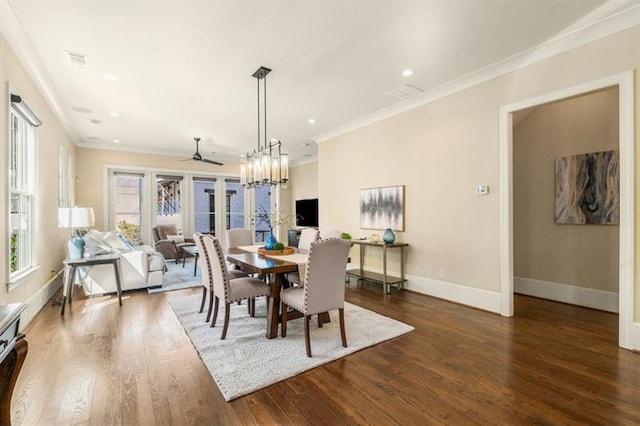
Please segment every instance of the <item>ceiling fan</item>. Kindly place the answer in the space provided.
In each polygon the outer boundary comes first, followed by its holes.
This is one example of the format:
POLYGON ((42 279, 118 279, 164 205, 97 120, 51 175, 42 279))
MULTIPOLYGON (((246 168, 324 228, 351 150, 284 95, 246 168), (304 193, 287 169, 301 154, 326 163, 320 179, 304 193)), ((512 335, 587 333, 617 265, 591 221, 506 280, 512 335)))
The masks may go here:
POLYGON ((202 138, 196 137, 194 139, 196 143, 196 150, 194 154, 189 158, 187 158, 183 160, 178 160, 181 161, 188 161, 190 160, 195 161, 199 161, 211 164, 218 165, 224 165, 223 163, 212 160, 202 157, 202 156, 199 152, 199 143, 201 139, 202 138))

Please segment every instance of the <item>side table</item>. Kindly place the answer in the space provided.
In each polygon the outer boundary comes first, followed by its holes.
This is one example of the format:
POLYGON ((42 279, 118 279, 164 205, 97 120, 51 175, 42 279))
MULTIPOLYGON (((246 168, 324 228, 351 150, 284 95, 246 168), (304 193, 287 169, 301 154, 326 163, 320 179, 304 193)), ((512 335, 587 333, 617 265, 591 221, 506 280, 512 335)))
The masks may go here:
POLYGON ((355 277, 360 280, 364 280, 381 283, 383 286, 383 294, 390 293, 390 287, 394 286, 404 289, 405 275, 405 255, 404 250, 408 243, 397 243, 387 244, 380 242, 373 242, 365 240, 352 240, 351 243, 359 245, 360 251, 359 268, 347 270, 347 275, 355 277), (383 255, 383 273, 381 274, 370 271, 364 269, 364 259, 365 247, 378 247, 382 249, 383 255), (396 248, 400 249, 400 277, 392 276, 387 274, 387 250, 396 248))
POLYGON ((70 268, 71 272, 69 273, 65 289, 63 287, 63 299, 61 305, 61 315, 64 315, 65 306, 67 299, 71 305, 72 298, 73 282, 76 272, 79 267, 91 267, 95 265, 108 264, 113 265, 115 277, 117 294, 119 303, 122 307, 120 274, 119 268, 120 253, 109 253, 111 254, 98 255, 75 259, 70 259, 68 258, 63 261, 65 268, 70 268))

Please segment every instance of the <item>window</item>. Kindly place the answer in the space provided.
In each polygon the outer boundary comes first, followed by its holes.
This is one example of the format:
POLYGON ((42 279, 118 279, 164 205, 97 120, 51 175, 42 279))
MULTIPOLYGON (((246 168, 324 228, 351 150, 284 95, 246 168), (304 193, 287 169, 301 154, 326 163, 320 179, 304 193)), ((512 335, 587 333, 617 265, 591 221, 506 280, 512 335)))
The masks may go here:
POLYGON ((9 110, 9 197, 9 239, 8 243, 9 285, 16 285, 18 281, 35 267, 35 252, 34 248, 37 169, 36 158, 36 129, 41 123, 19 96, 11 94, 11 104, 9 110))
POLYGON ((114 172, 113 177, 113 222, 121 233, 131 242, 138 242, 142 241, 143 210, 142 209, 143 201, 144 175, 135 173, 114 172))
POLYGON ((183 189, 182 187, 183 177, 179 176, 158 174, 156 177, 157 207, 157 220, 158 224, 174 224, 178 230, 183 230, 183 189))
POLYGON ((240 182, 240 180, 227 178, 225 181, 225 189, 226 195, 225 200, 226 222, 226 229, 239 228, 245 228, 245 210, 244 189, 240 182))
POLYGON ((255 231, 255 241, 260 242, 265 241, 271 231, 269 220, 271 212, 271 193, 272 187, 268 185, 263 186, 257 186, 254 191, 255 201, 255 209, 254 214, 256 218, 254 221, 255 231))
POLYGON ((193 177, 194 209, 194 231, 201 233, 216 234, 215 200, 215 193, 216 179, 205 177, 193 177))

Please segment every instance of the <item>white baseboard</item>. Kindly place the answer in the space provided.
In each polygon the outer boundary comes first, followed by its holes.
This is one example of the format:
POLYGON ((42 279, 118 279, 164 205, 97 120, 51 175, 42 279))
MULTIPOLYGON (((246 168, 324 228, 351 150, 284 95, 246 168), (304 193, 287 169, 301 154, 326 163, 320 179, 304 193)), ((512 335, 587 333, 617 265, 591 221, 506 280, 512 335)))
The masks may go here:
POLYGON ((640 351, 640 322, 635 322, 632 324, 631 335, 631 349, 638 351, 640 351))
MULTIPOLYGON (((434 297, 480 309, 500 314, 500 305, 501 297, 499 292, 494 292, 475 288, 454 283, 422 277, 405 274, 407 281, 404 287, 408 290, 434 297)), ((365 268, 373 272, 382 273, 382 269, 372 268, 365 268)), ((388 271, 389 275, 399 276, 399 273, 395 271, 388 271)), ((358 268, 360 265, 348 264, 348 268, 358 268)))
POLYGON ((48 304, 56 292, 61 288, 63 279, 63 269, 54 276, 41 288, 26 301, 27 305, 28 305, 21 315, 20 322, 20 331, 24 330, 30 323, 44 306, 48 304))
POLYGON ((617 313, 619 312, 619 297, 618 293, 599 290, 552 282, 519 277, 514 277, 514 292, 517 293, 561 302, 617 313))

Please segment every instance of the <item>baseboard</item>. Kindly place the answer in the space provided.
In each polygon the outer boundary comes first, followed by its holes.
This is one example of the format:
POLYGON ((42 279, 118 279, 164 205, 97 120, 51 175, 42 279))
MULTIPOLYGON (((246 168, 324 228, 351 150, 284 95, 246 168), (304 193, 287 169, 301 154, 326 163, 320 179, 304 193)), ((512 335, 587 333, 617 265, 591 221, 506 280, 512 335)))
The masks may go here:
POLYGON ((640 322, 633 322, 632 326, 631 335, 631 348, 632 350, 640 352, 640 322))
POLYGON ((561 302, 617 313, 619 312, 619 297, 618 293, 599 290, 558 283, 519 277, 514 277, 514 292, 517 293, 561 302))
MULTIPOLYGON (((501 297, 499 292, 488 291, 454 283, 417 276, 405 274, 407 281, 405 284, 405 289, 426 295, 465 305, 475 308, 501 314, 500 305, 501 297)), ((382 269, 372 268, 366 268, 374 272, 382 273, 382 269)), ((389 270, 388 274, 399 276, 398 272, 389 270)), ((349 264, 349 268, 360 266, 353 264, 349 264)))
POLYGON ((24 330, 30 323, 44 306, 48 304, 57 291, 62 287, 63 275, 64 268, 56 274, 25 302, 29 305, 21 315, 20 322, 20 331, 24 330))

